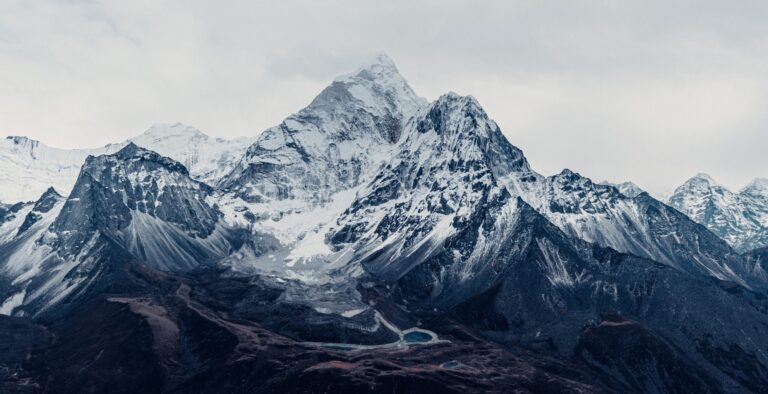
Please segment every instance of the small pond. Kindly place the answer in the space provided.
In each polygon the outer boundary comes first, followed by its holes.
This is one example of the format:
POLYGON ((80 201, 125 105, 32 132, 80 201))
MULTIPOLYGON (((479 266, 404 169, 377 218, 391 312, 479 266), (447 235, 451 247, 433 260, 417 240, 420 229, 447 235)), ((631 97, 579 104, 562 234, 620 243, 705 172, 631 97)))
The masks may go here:
POLYGON ((421 331, 411 331, 403 334, 403 341, 410 343, 414 343, 429 342, 433 340, 433 336, 429 333, 421 331))

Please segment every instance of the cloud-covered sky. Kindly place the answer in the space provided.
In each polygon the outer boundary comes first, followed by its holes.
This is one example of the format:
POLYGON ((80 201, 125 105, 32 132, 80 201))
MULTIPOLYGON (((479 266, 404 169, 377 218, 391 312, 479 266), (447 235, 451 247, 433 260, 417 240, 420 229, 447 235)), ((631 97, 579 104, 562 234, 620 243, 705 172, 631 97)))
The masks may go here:
POLYGON ((153 123, 181 121, 217 137, 255 135, 310 102, 336 75, 348 73, 380 51, 387 52, 418 93, 431 100, 448 91, 475 96, 515 145, 523 149, 536 170, 549 175, 566 167, 597 180, 632 180, 654 193, 668 191, 697 172, 706 172, 735 190, 756 176, 768 177, 768 4, 764 0, 718 1, 488 1, 338 0, 224 1, 42 1, 8 0, 0 2, 0 135, 26 135, 56 147, 93 147, 135 136, 153 123))

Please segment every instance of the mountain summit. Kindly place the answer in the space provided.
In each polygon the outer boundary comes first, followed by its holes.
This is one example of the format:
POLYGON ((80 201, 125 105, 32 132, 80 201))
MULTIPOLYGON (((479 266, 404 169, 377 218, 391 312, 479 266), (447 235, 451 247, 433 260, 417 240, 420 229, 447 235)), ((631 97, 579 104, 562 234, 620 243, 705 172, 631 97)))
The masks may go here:
POLYGON ((264 131, 256 142, 250 147, 241 161, 220 183, 220 187, 248 201, 261 201, 295 199, 316 202, 328 201, 330 194, 359 185, 375 167, 390 156, 408 121, 427 103, 416 95, 388 57, 380 54, 376 59, 355 72, 336 79, 327 87, 305 108, 287 118, 279 125, 264 131))
POLYGON ((739 192, 739 194, 752 197, 764 201, 768 201, 768 178, 756 178, 752 181, 739 192))
POLYGON ((768 246, 768 180, 757 178, 739 192, 735 193, 720 185, 711 176, 704 174, 697 174, 675 190, 669 201, 670 205, 687 215, 695 221, 705 226, 734 247, 737 251, 744 252, 762 247, 768 246))

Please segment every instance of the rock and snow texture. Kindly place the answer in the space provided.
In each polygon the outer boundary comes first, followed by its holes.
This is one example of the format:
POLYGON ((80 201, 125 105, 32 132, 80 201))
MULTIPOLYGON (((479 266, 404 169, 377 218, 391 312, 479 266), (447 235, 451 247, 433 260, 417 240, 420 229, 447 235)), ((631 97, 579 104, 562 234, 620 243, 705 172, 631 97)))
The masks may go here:
POLYGON ((40 142, 23 137, 8 137, 0 141, 0 201, 7 203, 13 203, 25 201, 33 201, 51 186, 61 193, 68 194, 75 182, 78 173, 87 155, 96 155, 109 152, 112 148, 66 150, 49 147, 40 142))
POLYGON ((768 246, 768 178, 757 178, 736 194, 720 185, 707 174, 698 174, 677 188, 669 200, 670 205, 689 216, 693 220, 703 225, 729 243, 736 251, 743 252, 762 247, 768 246))
POLYGON ((250 228, 254 236, 265 240, 256 255, 237 255, 227 261, 235 267, 285 271, 306 280, 317 280, 317 273, 307 273, 307 262, 327 259, 333 252, 325 242, 326 234, 336 219, 353 201, 357 190, 369 182, 378 169, 396 153, 408 123, 426 104, 426 100, 417 96, 386 55, 380 55, 354 72, 336 79, 305 108, 287 118, 279 125, 264 131, 233 170, 219 182, 217 202, 230 223, 250 228))
POLYGON ((179 161, 189 169, 193 178, 212 184, 232 169, 254 139, 244 138, 229 140, 209 137, 195 128, 176 123, 153 125, 145 133, 120 143, 110 144, 101 148, 89 149, 60 149, 47 146, 41 142, 22 137, 8 137, 0 141, 0 201, 7 203, 26 201, 33 201, 49 187, 53 187, 60 193, 67 195, 72 190, 81 166, 89 155, 95 156, 114 153, 131 142, 179 161))
POLYGON ((254 142, 256 138, 238 138, 230 140, 210 137, 196 128, 179 123, 154 125, 142 134, 124 142, 123 146, 130 142, 173 159, 181 163, 189 170, 190 176, 194 179, 213 185, 222 177, 231 171, 242 157, 248 147, 254 142))
POLYGON ((545 178, 538 185, 537 189, 522 197, 568 235, 620 251, 651 259, 692 274, 710 276, 743 284, 751 283, 747 271, 741 258, 716 236, 684 215, 644 193, 632 198, 626 196, 613 187, 594 183, 589 179, 566 169, 559 174, 545 178))
MULTIPOLYGON (((396 278, 411 269, 414 264, 444 249, 446 241, 466 228, 472 228, 487 219, 512 220, 517 207, 507 190, 498 180, 512 173, 526 175, 513 177, 513 182, 525 188, 536 179, 522 153, 508 143, 495 123, 490 120, 474 98, 450 93, 441 97, 422 112, 408 125, 398 154, 380 170, 372 182, 359 191, 356 200, 337 221, 328 239, 336 249, 350 246, 370 271, 387 278, 396 278)), ((457 244, 452 251, 465 275, 471 274, 470 257, 476 252, 471 244, 457 244)))
MULTIPOLYGON (((682 271, 699 276, 711 276, 749 286, 757 285, 744 261, 721 240, 682 214, 643 193, 633 198, 623 195, 616 187, 595 184, 587 178, 568 170, 552 177, 544 177, 532 171, 521 151, 510 144, 474 98, 447 94, 418 114, 406 129, 398 153, 376 176, 373 181, 358 191, 356 200, 336 222, 336 226, 328 237, 335 249, 350 247, 372 272, 384 272, 395 277, 410 267, 401 261, 419 261, 444 250, 455 236, 463 240, 453 253, 465 276, 472 276, 472 265, 481 265, 491 257, 480 252, 501 239, 488 229, 501 225, 487 218, 498 217, 514 222, 519 205, 530 205, 570 237, 583 240, 655 260, 682 271), (466 226, 483 228, 480 241, 462 234, 466 226), (512 203, 519 196, 524 202, 512 203)), ((553 273, 561 281, 568 281, 553 273)))
POLYGON ((54 246, 61 255, 72 256, 82 253, 82 247, 90 242, 96 235, 106 236, 152 267, 163 270, 173 271, 193 268, 203 263, 221 259, 230 251, 219 222, 219 211, 205 201, 213 191, 210 186, 192 179, 184 166, 178 162, 130 143, 115 154, 90 157, 84 165, 73 190, 51 229, 56 236, 54 246))
POLYGON ((48 228, 59 214, 65 200, 52 189, 48 189, 36 203, 18 203, 5 210, 0 227, 0 300, 4 314, 13 314, 26 302, 43 299, 56 303, 69 293, 66 283, 62 287, 59 273, 68 271, 72 266, 59 265, 57 260, 50 258, 56 253, 43 241, 48 228), (31 282, 36 282, 38 286, 28 287, 31 282), (45 278, 56 278, 52 282, 45 278))
POLYGON ((91 286, 116 286, 106 276, 115 275, 122 265, 135 261, 160 271, 183 271, 219 261, 231 252, 233 236, 229 229, 222 226, 219 211, 205 200, 213 193, 210 186, 190 178, 187 169, 180 163, 130 143, 114 154, 88 158, 67 201, 50 188, 36 203, 8 209, 0 229, 3 282, 0 282, 0 291, 26 295, 21 303, 12 309, 37 313, 76 294, 81 294, 91 286))
POLYGON ((359 185, 370 172, 390 157, 406 123, 426 102, 415 94, 387 55, 379 55, 374 61, 351 74, 337 79, 320 93, 307 107, 286 119, 279 125, 264 131, 231 173, 220 182, 219 187, 249 202, 263 202, 295 199, 319 203, 328 202, 330 195, 359 185))
POLYGON ((53 188, 51 187, 43 193, 43 194, 33 206, 31 211, 27 215, 24 221, 18 230, 18 234, 22 234, 33 226, 37 222, 41 220, 45 215, 55 207, 57 203, 63 199, 61 195, 53 188))

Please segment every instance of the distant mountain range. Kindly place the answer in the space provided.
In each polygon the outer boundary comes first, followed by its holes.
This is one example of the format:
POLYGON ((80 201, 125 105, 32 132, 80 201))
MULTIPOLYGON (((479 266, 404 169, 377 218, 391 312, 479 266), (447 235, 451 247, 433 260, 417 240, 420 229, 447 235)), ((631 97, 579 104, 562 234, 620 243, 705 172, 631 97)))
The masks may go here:
POLYGON ((705 226, 717 235, 725 240, 737 251, 745 252, 762 247, 768 246, 768 179, 764 178, 756 179, 737 193, 732 192, 726 188, 718 184, 709 176, 705 174, 698 174, 677 188, 669 200, 669 204, 684 213, 697 222, 705 226))
MULTIPOLYGON (((699 173, 674 190, 673 194, 661 200, 687 215, 696 222, 703 225, 725 241, 738 252, 743 253, 763 247, 768 246, 768 178, 756 178, 736 194, 719 184, 707 174, 699 173)), ((602 184, 615 187, 625 196, 636 197, 645 191, 630 181, 615 185, 604 180, 602 184)))
POLYGON ((49 187, 53 187, 61 193, 68 194, 73 186, 86 157, 114 153, 131 142, 173 158, 185 165, 196 179, 207 182, 214 182, 232 169, 254 139, 246 138, 231 140, 210 137, 195 128, 177 123, 175 124, 158 124, 151 127, 142 134, 126 141, 94 149, 61 149, 49 147, 42 143, 25 137, 11 136, 0 141, 0 201, 7 203, 14 203, 22 201, 34 201, 49 187))
POLYGON ((568 169, 548 177, 535 172, 520 149, 512 145, 474 97, 448 93, 431 102, 417 96, 386 55, 380 55, 351 74, 336 79, 305 108, 251 140, 218 141, 184 125, 158 126, 127 142, 93 151, 59 151, 20 137, 10 137, 0 149, 6 168, 3 201, 35 201, 0 205, 0 314, 0 339, 12 344, 0 362, 0 382, 18 391, 66 392, 93 391, 163 392, 763 392, 768 385, 768 261, 762 248, 745 254, 748 246, 761 244, 759 223, 765 224, 765 184, 757 182, 736 195, 698 177, 677 189, 668 206, 631 184, 599 184, 568 169))

